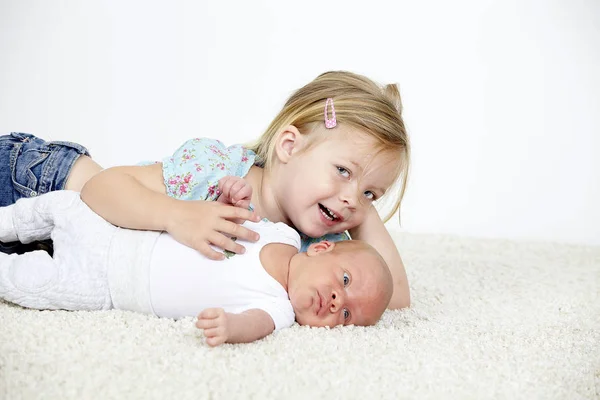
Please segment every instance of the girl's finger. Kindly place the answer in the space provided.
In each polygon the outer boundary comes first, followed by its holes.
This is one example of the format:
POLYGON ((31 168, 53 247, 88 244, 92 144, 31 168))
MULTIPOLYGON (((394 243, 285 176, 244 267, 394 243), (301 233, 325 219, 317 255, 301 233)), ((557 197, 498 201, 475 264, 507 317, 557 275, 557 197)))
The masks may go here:
POLYGON ((221 204, 220 210, 218 215, 222 218, 229 220, 239 219, 240 220, 247 220, 255 222, 259 222, 260 218, 257 214, 250 210, 229 205, 221 204))
POLYGON ((221 233, 217 232, 213 232, 208 239, 214 246, 218 247, 223 250, 238 254, 242 254, 245 252, 245 248, 239 244, 235 241, 221 233))
POLYGON ((206 257, 212 260, 216 260, 217 261, 225 259, 225 255, 221 252, 219 252, 210 247, 206 242, 202 241, 199 245, 193 245, 192 247, 206 257))
MULTIPOLYGON (((222 220, 216 228, 218 231, 229 236, 238 238, 236 240, 243 240, 253 242, 258 240, 260 236, 256 232, 237 223, 230 221, 226 220, 222 220)), ((222 248, 224 247, 218 246, 222 248)), ((232 251, 234 250, 228 249, 232 251)), ((211 243, 215 244, 214 242, 211 243)))
POLYGON ((249 208, 250 204, 250 200, 244 199, 243 200, 237 201, 235 204, 236 207, 245 208, 245 209, 249 208))

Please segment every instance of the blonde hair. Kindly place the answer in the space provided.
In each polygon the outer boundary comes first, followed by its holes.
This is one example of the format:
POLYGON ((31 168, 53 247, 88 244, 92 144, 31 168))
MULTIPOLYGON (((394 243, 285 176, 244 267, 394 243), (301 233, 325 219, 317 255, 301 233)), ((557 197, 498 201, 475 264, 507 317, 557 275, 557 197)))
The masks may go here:
MULTIPOLYGON (((386 222, 399 208, 406 188, 410 162, 410 144, 402 116, 402 106, 399 91, 396 84, 381 86, 366 77, 346 71, 332 71, 324 73, 292 94, 282 109, 259 139, 246 146, 257 154, 256 163, 268 170, 273 166, 276 141, 279 133, 288 125, 293 125, 304 135, 309 135, 316 125, 324 122, 324 108, 327 97, 333 99, 338 124, 345 124, 365 133, 378 143, 377 150, 384 152, 396 152, 400 160, 396 178, 399 188, 390 211, 385 214, 383 221, 386 222)), ((384 198, 392 197, 389 190, 384 198)))

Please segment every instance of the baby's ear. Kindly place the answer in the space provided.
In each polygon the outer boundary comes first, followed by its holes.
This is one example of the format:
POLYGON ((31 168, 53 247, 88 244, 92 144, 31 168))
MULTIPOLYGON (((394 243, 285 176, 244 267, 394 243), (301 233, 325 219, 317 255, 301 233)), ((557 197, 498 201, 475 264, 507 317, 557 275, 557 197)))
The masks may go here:
POLYGON ((307 255, 312 256, 332 251, 335 246, 335 242, 328 241, 324 240, 326 241, 316 242, 318 243, 313 243, 309 246, 307 250, 307 255))
POLYGON ((301 139, 301 134, 297 128, 292 125, 288 125, 280 132, 276 141, 276 145, 275 149, 278 160, 283 163, 287 163, 291 157, 294 151, 298 149, 301 139))

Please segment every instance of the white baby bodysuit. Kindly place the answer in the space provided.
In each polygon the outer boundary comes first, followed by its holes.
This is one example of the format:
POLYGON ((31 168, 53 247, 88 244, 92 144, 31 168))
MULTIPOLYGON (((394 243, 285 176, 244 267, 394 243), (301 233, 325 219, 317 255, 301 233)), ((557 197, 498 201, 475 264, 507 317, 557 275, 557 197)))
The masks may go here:
POLYGON ((226 252, 227 258, 221 261, 210 260, 198 252, 177 242, 169 234, 162 234, 155 243, 150 264, 150 292, 152 307, 155 314, 162 317, 178 318, 189 315, 197 315, 199 310, 214 307, 222 307, 226 312, 237 313, 256 308, 264 310, 272 317, 276 329, 290 326, 294 321, 294 312, 286 291, 262 266, 259 257, 260 251, 266 244, 277 242, 291 245, 300 250, 300 238, 298 233, 285 224, 263 221, 259 223, 247 222, 243 225, 259 233, 261 239, 256 243, 240 241, 247 251, 242 255, 226 252))
POLYGON ((38 197, 19 200, 16 204, 0 209, 0 240, 5 242, 19 240, 24 243, 50 238, 54 240, 54 256, 50 257, 47 252, 37 251, 21 255, 0 253, 0 298, 26 307, 44 309, 93 310, 116 308, 175 318, 197 315, 202 309, 209 307, 223 307, 226 311, 235 313, 254 308, 261 308, 272 316, 276 330, 294 323, 294 313, 286 291, 261 265, 259 257, 260 249, 269 243, 278 242, 300 248, 300 238, 297 232, 285 224, 262 221, 257 224, 246 221, 245 225, 259 233, 261 237, 258 243, 242 242, 247 251, 244 255, 232 255, 224 261, 212 261, 194 250, 178 243, 167 233, 121 229, 110 224, 89 209, 76 192, 56 191, 38 197))

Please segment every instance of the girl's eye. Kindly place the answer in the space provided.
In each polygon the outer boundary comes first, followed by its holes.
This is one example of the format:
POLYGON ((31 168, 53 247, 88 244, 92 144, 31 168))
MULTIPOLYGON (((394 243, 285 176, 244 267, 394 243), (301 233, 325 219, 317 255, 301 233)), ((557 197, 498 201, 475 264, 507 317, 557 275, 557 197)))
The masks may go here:
POLYGON ((346 321, 348 320, 350 316, 350 311, 349 313, 348 309, 344 308, 343 311, 344 320, 346 321))
POLYGON ((338 173, 342 176, 346 178, 350 176, 350 172, 345 168, 343 167, 337 166, 338 173))
POLYGON ((343 277, 344 288, 348 286, 350 282, 350 278, 348 273, 344 272, 343 277))
POLYGON ((376 195, 371 191, 365 191, 364 194, 367 199, 371 201, 374 201, 376 199, 376 195))

